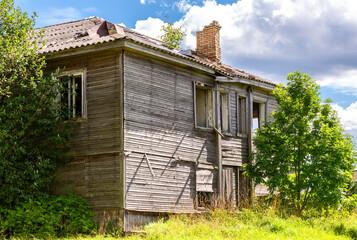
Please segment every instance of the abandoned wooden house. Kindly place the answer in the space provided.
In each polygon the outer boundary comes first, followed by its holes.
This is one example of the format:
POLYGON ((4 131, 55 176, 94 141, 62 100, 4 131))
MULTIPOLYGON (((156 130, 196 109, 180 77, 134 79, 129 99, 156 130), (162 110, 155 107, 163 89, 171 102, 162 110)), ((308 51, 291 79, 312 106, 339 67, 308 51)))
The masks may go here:
POLYGON ((47 43, 40 52, 46 57, 48 70, 52 71, 58 68, 66 68, 61 74, 72 77, 71 88, 77 90, 68 93, 68 104, 74 108, 69 117, 80 123, 76 128, 69 155, 74 159, 59 169, 52 190, 57 194, 73 192, 86 197, 99 218, 110 216, 124 225, 124 231, 131 231, 134 227, 152 220, 160 213, 183 213, 200 212, 203 198, 206 202, 218 195, 237 206, 247 190, 243 175, 242 165, 248 161, 248 156, 252 149, 252 139, 253 127, 257 127, 276 107, 276 102, 271 94, 276 85, 270 81, 221 63, 220 26, 216 20, 197 33, 197 47, 195 51, 170 49, 157 40, 99 18, 95 17, 46 27, 43 40, 47 43))

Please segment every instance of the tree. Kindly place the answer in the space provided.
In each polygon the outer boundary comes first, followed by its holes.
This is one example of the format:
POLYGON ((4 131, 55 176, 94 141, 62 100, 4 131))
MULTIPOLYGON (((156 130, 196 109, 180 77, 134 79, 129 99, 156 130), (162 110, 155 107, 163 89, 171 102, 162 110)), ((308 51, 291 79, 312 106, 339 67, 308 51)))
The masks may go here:
POLYGON ((38 41, 41 37, 41 32, 34 30, 34 21, 35 15, 29 17, 26 12, 21 12, 20 8, 15 8, 12 0, 0 0, 0 206, 10 207, 27 200, 40 196, 48 191, 57 162, 61 160, 61 152, 70 136, 70 131, 61 123, 64 118, 58 98, 59 93, 64 90, 58 79, 53 75, 46 75, 42 72, 45 65, 44 58, 38 55, 38 41))
POLYGON ((165 23, 161 28, 161 30, 165 33, 160 37, 163 42, 164 43, 168 45, 168 47, 173 48, 171 49, 177 48, 180 46, 181 42, 186 35, 186 32, 180 27, 175 28, 172 23, 169 22, 167 16, 165 16, 165 23))
POLYGON ((294 74, 290 73, 287 78, 288 82, 287 87, 279 85, 273 93, 279 105, 277 110, 270 116, 273 120, 265 123, 264 127, 257 130, 254 139, 256 150, 252 155, 251 163, 247 165, 247 174, 255 180, 255 184, 264 183, 272 193, 277 190, 282 200, 287 202, 300 215, 306 207, 312 207, 321 208, 336 205, 342 197, 352 176, 353 165, 356 161, 353 143, 350 135, 345 133, 335 111, 330 107, 331 100, 326 100, 323 104, 319 95, 319 87, 310 76, 296 71, 294 74))

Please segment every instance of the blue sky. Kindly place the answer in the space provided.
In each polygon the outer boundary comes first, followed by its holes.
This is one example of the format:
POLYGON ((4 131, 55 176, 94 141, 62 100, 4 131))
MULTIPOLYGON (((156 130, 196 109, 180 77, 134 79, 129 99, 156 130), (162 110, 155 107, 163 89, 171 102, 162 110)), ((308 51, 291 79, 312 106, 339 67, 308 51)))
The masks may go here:
POLYGON ((285 78, 289 72, 297 70, 311 75, 321 86, 321 97, 326 98, 331 98, 345 128, 350 133, 357 139, 357 0, 238 0, 135 0, 126 1, 118 0, 104 0, 100 1, 88 0, 63 0, 59 1, 49 0, 16 0, 15 3, 27 12, 36 12, 38 16, 36 26, 39 27, 93 16, 97 16, 112 22, 121 24, 145 34, 155 37, 160 36, 160 28, 166 14, 175 26, 181 26, 187 29, 187 35, 181 47, 195 49, 195 33, 213 20, 218 20, 222 26, 221 35, 222 56, 223 62, 238 68, 261 76, 277 82, 285 83, 285 78))

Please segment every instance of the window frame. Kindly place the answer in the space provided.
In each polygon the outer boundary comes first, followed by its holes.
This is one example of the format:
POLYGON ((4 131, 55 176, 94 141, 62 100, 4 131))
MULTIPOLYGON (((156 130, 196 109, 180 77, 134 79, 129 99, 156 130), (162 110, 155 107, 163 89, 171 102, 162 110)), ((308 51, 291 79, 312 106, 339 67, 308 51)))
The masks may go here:
MULTIPOLYGON (((68 86, 68 102, 67 102, 70 106, 70 102, 75 103, 76 94, 73 94, 72 89, 76 89, 74 87, 75 83, 76 85, 75 78, 80 76, 81 78, 81 116, 75 116, 75 105, 74 107, 71 114, 69 114, 68 119, 87 119, 87 99, 86 95, 87 91, 87 72, 86 67, 85 69, 73 70, 62 71, 58 77, 59 78, 70 77, 71 81, 68 86), (72 97, 71 101, 70 97, 72 97)), ((61 96, 59 96, 59 100, 61 100, 61 96)))
POLYGON ((248 123, 249 119, 248 112, 248 97, 245 95, 239 92, 237 92, 236 95, 236 107, 237 117, 236 115, 237 121, 237 128, 236 132, 237 136, 246 137, 248 133, 248 123))
POLYGON ((224 89, 225 90, 219 90, 219 100, 220 112, 219 110, 220 117, 219 115, 220 121, 220 129, 223 135, 224 134, 231 134, 231 119, 230 100, 230 92, 224 89), (223 95, 226 99, 226 105, 224 108, 222 99, 223 95), (227 127, 226 128, 228 129, 224 129, 224 123, 223 121, 225 117, 227 127), (225 110, 225 114, 224 115, 223 110, 225 110))
POLYGON ((252 110, 253 108, 253 112, 252 117, 253 115, 252 122, 252 132, 253 130, 253 133, 256 128, 254 128, 254 119, 256 119, 254 116, 254 103, 259 104, 258 107, 258 128, 261 129, 264 125, 263 126, 263 121, 266 122, 267 114, 268 101, 261 101, 254 98, 252 103, 253 105, 252 110))
MULTIPOLYGON (((195 129, 208 130, 213 130, 215 125, 215 103, 213 87, 212 85, 194 81, 193 84, 193 89, 194 115, 194 127, 195 129), (211 107, 210 111, 206 109, 205 112, 206 118, 206 122, 205 126, 199 126, 198 123, 198 118, 197 113, 198 115, 197 106, 197 89, 200 89, 205 90, 210 92, 211 97, 210 102, 211 100, 211 107), (212 122, 210 126, 208 115, 211 114, 211 115, 212 122)), ((205 104, 207 105, 207 101, 205 104)))

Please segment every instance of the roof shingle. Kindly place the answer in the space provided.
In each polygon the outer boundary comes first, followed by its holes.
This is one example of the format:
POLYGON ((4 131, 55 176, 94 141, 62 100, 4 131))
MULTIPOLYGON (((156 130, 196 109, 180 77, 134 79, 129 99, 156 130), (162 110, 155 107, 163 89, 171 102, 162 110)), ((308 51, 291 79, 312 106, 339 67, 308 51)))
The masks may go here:
MULTIPOLYGON (((208 59, 202 58, 193 53, 189 56, 181 53, 177 50, 173 50, 167 47, 159 40, 139 33, 132 30, 116 24, 113 24, 97 17, 93 17, 85 19, 48 26, 43 28, 44 32, 43 40, 46 44, 40 49, 40 54, 48 54, 70 49, 114 41, 118 39, 125 39, 153 49, 161 51, 183 58, 202 64, 211 68, 222 74, 232 78, 236 77, 244 78, 264 83, 275 86, 277 84, 271 81, 224 64, 213 62, 208 59)), ((37 29, 39 32, 41 29, 37 29)))

